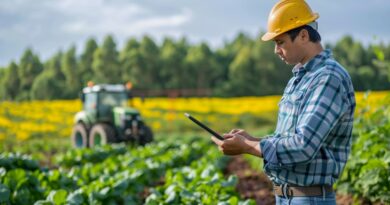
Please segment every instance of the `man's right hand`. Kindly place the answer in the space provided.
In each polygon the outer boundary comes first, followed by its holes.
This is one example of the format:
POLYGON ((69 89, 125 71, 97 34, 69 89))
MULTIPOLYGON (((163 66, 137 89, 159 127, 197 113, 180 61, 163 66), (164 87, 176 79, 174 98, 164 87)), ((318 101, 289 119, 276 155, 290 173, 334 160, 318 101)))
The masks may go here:
POLYGON ((238 134, 244 137, 248 140, 253 141, 260 141, 260 138, 257 138, 250 135, 244 130, 242 129, 233 129, 227 134, 238 134))

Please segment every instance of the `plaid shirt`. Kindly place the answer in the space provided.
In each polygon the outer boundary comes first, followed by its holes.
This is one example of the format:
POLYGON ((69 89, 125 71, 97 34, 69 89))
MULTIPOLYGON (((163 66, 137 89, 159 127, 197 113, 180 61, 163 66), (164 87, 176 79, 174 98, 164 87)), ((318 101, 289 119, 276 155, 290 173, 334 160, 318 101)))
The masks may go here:
POLYGON ((279 103, 278 123, 274 133, 261 140, 260 145, 264 159, 264 168, 265 172, 275 184, 286 184, 302 186, 321 185, 332 185, 341 173, 346 163, 350 151, 355 103, 354 91, 350 77, 346 70, 333 59, 330 50, 324 50, 304 65, 298 64, 293 69, 293 76, 290 80, 279 103))

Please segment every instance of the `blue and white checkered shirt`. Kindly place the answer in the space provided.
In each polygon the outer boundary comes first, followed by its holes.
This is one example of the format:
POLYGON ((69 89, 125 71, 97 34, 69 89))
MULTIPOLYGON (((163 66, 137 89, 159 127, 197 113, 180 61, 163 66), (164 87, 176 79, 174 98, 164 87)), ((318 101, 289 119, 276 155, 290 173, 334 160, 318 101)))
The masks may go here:
POLYGON ((332 58, 331 50, 324 50, 304 65, 297 64, 293 69, 293 76, 290 80, 279 103, 279 109, 277 126, 275 132, 261 141, 260 144, 264 159, 264 168, 265 172, 275 184, 286 184, 300 186, 325 185, 332 185, 342 172, 350 152, 354 110, 356 106, 353 86, 349 75, 345 69, 332 58))

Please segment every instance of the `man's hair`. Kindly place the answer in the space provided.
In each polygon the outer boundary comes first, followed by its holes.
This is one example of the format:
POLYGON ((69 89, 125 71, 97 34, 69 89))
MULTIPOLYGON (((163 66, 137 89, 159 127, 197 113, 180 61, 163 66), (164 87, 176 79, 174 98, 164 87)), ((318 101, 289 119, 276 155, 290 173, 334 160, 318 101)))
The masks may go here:
POLYGON ((321 37, 319 33, 315 29, 308 25, 304 25, 304 26, 299 27, 286 32, 290 37, 293 42, 298 35, 300 31, 304 29, 308 31, 309 36, 309 40, 314 43, 319 42, 321 41, 321 37))

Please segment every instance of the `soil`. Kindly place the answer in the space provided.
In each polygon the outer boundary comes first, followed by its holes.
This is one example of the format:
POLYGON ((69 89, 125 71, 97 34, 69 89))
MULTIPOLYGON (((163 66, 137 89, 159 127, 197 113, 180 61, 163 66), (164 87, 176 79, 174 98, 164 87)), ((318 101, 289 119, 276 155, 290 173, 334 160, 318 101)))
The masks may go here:
POLYGON ((236 189, 240 195, 244 199, 254 199, 258 205, 271 205, 275 204, 275 200, 273 190, 272 183, 264 173, 259 170, 255 170, 251 168, 248 162, 241 156, 234 156, 228 164, 225 171, 225 175, 233 175, 231 174, 237 175, 239 180, 236 189))

